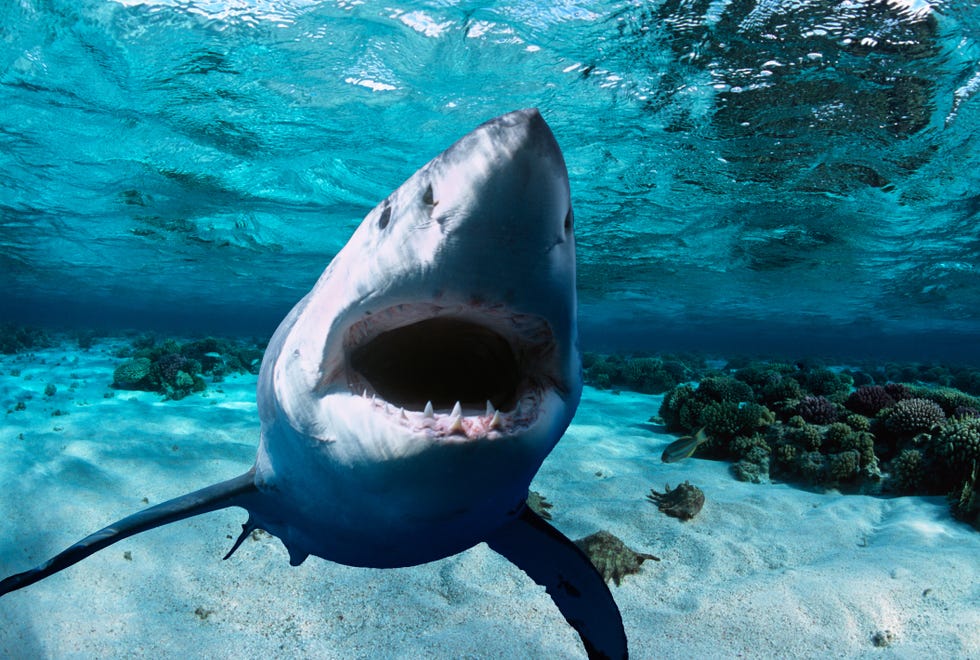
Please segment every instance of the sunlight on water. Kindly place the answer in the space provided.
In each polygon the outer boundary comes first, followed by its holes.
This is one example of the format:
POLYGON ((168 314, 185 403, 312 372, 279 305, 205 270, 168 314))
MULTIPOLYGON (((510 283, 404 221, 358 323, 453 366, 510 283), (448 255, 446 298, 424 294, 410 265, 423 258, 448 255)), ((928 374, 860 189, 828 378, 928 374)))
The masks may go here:
POLYGON ((5 127, 0 134, 0 206, 4 211, 0 251, 6 287, 24 310, 66 305, 151 311, 145 296, 176 310, 205 309, 214 317, 249 307, 253 318, 275 319, 304 292, 366 212, 429 158, 485 119, 519 107, 539 106, 558 137, 568 164, 577 218, 580 293, 585 325, 641 328, 794 324, 839 333, 971 332, 980 322, 980 281, 973 265, 980 240, 976 142, 980 20, 972 3, 679 2, 435 3, 117 0, 113 2, 55 2, 38 9, 7 5, 1 57, 5 127))
POLYGON ((259 0, 205 0, 187 1, 175 0, 112 0, 126 7, 172 8, 211 21, 232 23, 237 22, 255 26, 265 22, 276 24, 281 27, 285 27, 295 21, 297 15, 320 4, 315 0, 263 1, 259 0))

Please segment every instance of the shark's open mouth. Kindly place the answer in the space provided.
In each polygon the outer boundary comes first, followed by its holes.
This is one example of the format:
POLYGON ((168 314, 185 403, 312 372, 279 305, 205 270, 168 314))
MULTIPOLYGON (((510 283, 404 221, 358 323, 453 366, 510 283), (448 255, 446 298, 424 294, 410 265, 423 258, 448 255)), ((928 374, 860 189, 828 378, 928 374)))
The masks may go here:
POLYGON ((503 308, 478 305, 445 307, 429 304, 402 304, 366 316, 348 328, 344 343, 346 383, 351 392, 372 398, 377 406, 410 427, 429 430, 436 435, 463 435, 474 437, 507 433, 535 421, 545 389, 560 388, 560 366, 556 362, 555 339, 548 323, 540 317, 509 312, 503 308))

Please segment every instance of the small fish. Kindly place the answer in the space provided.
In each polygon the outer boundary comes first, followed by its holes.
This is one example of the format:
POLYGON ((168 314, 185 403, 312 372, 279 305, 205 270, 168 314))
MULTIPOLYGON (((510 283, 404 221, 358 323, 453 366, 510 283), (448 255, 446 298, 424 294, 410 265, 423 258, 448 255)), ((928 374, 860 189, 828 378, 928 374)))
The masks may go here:
POLYGON ((684 436, 673 442, 666 447, 662 455, 662 461, 666 463, 677 462, 692 456, 698 447, 709 439, 705 433, 703 427, 693 436, 684 436))

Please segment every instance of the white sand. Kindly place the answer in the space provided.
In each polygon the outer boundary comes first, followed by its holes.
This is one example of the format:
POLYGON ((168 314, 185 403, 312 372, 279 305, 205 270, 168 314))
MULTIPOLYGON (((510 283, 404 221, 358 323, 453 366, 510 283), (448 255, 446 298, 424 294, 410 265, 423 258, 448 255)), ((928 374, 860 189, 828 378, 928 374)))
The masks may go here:
MULTIPOLYGON (((644 422, 658 410, 659 397, 586 391, 575 422, 532 484, 554 504, 552 523, 573 539, 606 528, 635 549, 662 557, 611 589, 621 609, 634 658, 802 657, 807 658, 980 658, 980 533, 951 519, 942 498, 879 498, 812 493, 785 485, 752 485, 733 480, 726 464, 700 460, 664 465, 658 457, 670 438, 644 422), (665 516, 644 498, 648 491, 685 480, 702 487, 708 501, 699 517, 687 524, 665 516), (871 635, 888 629, 895 637, 889 648, 874 647, 871 635)), ((182 522, 128 539, 55 576, 0 599, 0 658, 584 658, 579 641, 542 589, 483 545, 450 559, 408 570, 354 569, 313 558, 293 569, 281 544, 270 536, 246 542, 230 561, 221 562, 245 516, 235 508, 182 522)), ((28 569, 99 527, 145 506, 242 473, 250 466, 258 439, 253 377, 235 377, 220 385, 220 391, 165 403, 155 394, 120 392, 105 400, 115 360, 109 343, 82 353, 66 348, 0 358, 0 405, 5 412, 30 395, 26 410, 6 413, 0 434, 0 576, 28 569), (48 381, 59 387, 53 398, 42 394, 48 381)))

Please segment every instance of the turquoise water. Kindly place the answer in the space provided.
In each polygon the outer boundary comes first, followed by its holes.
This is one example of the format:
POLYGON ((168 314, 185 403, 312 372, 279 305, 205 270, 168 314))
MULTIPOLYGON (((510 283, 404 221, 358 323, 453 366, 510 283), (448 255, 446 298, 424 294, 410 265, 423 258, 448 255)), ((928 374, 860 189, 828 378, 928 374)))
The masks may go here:
MULTIPOLYGON (((1 577, 30 568, 108 521, 248 469, 258 442, 255 345, 237 355, 209 350, 197 356, 229 366, 202 378, 161 348, 175 383, 148 391, 109 386, 142 343, 206 334, 255 336, 263 343, 375 204, 432 157, 481 122, 516 108, 539 107, 565 152, 575 209, 582 347, 602 351, 695 349, 728 359, 741 352, 793 358, 793 369, 828 376, 810 356, 855 359, 853 378, 950 384, 977 393, 978 331, 980 8, 969 2, 668 0, 656 2, 413 2, 278 0, 0 0, 0 353, 22 323, 70 331, 0 358, 0 399, 6 414, 0 441, 1 577), (953 362, 952 370, 885 365, 892 359, 953 362)), ((575 421, 531 485, 553 502, 555 525, 572 539, 609 527, 634 549, 663 556, 614 589, 635 657, 863 657, 877 653, 879 634, 907 657, 977 657, 977 534, 960 519, 977 513, 963 472, 949 502, 939 486, 901 497, 816 492, 837 483, 781 483, 797 438, 770 418, 786 464, 766 486, 736 480, 723 462, 660 459, 677 438, 658 423, 662 397, 626 391, 594 367, 575 421), (690 479, 704 488, 708 504, 693 525, 665 519, 646 494, 690 479)), ((5 657, 495 657, 575 657, 583 648, 546 594, 483 545, 444 562, 380 573, 312 560, 292 568, 278 539, 255 533, 227 563, 218 562, 240 532, 243 515, 235 510, 135 538, 0 602, 0 656, 5 657)), ((902 438, 909 447, 940 447, 963 420, 927 428, 938 439, 902 438)), ((892 445, 880 457, 887 476, 917 473, 892 445)), ((886 440, 900 423, 852 414, 886 440)), ((649 359, 637 364, 662 378, 681 363, 649 359)), ((843 488, 878 477, 864 469, 843 488)), ((746 401, 725 400, 743 419, 746 401)))
POLYGON ((539 106, 566 154, 576 212, 583 340, 587 347, 818 352, 975 360, 979 315, 977 150, 980 17, 972 3, 678 2, 544 2, 540 3, 91 0, 2 3, 0 15, 0 298, 9 320, 269 334, 289 307, 303 295, 369 209, 426 161, 482 121, 515 108, 539 106))

